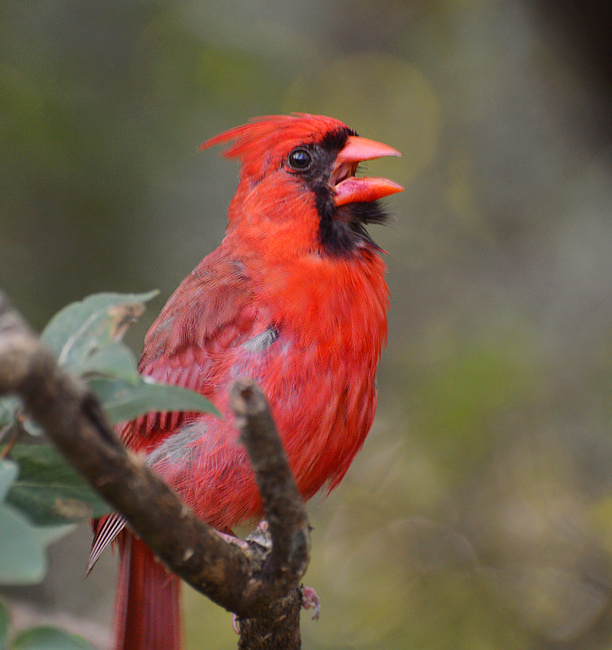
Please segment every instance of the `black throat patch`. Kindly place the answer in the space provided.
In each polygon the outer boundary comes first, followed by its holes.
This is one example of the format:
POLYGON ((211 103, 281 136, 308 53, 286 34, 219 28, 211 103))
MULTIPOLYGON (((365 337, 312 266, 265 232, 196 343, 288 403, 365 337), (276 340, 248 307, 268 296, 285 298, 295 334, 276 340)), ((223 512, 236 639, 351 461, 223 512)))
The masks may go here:
POLYGON ((336 256, 347 256, 353 253, 356 248, 366 243, 378 250, 378 245, 373 241, 365 226, 369 224, 382 224, 388 220, 388 216, 379 201, 369 202, 357 202, 336 208, 333 198, 327 186, 320 191, 315 190, 315 201, 320 220, 320 240, 324 249, 328 254, 336 256))
POLYGON ((388 217, 379 202, 357 202, 336 208, 333 192, 329 185, 329 179, 334 167, 338 153, 345 145, 348 137, 357 133, 347 127, 336 129, 322 135, 321 139, 313 143, 307 143, 292 151, 301 155, 311 156, 312 163, 303 169, 292 167, 291 172, 300 178, 313 194, 320 222, 319 237, 324 253, 335 256, 348 256, 355 252, 357 248, 366 244, 380 251, 366 230, 366 225, 384 223, 388 217))
POLYGON ((357 133, 349 129, 340 129, 324 135, 320 146, 327 154, 327 176, 324 183, 314 184, 311 187, 315 195, 315 202, 320 220, 320 240, 324 249, 328 254, 336 256, 347 256, 354 252, 356 248, 366 243, 379 249, 366 230, 366 224, 379 224, 387 222, 387 215, 379 202, 361 202, 349 204, 336 208, 333 195, 327 183, 327 179, 338 153, 344 146, 348 137, 357 133))

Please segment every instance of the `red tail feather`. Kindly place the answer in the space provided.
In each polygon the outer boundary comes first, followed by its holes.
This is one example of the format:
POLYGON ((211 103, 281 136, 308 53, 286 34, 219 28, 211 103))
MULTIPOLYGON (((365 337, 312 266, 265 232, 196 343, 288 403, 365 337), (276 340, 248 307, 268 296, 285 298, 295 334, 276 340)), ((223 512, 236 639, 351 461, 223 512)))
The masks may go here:
POLYGON ((181 646, 181 622, 180 581, 175 575, 168 573, 145 544, 126 531, 119 535, 120 561, 115 617, 115 650, 179 650, 181 646))

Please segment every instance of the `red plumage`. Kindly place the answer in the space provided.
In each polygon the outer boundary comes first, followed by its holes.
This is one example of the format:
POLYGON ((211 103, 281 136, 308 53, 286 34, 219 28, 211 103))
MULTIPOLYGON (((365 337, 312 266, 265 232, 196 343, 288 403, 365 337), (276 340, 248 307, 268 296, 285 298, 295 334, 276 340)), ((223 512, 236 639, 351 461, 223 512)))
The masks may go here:
MULTIPOLYGON (((307 500, 323 487, 331 489, 340 482, 371 427, 376 405, 375 373, 386 337, 388 297, 380 251, 365 232, 364 224, 382 219, 374 200, 402 189, 386 179, 353 177, 358 161, 398 153, 391 148, 357 136, 341 122, 324 116, 295 115, 260 118, 210 139, 202 147, 231 142, 224 155, 241 160, 240 182, 228 212, 229 223, 222 244, 202 261, 172 295, 147 334, 140 364, 140 373, 201 392, 213 401, 225 419, 194 413, 152 413, 120 427, 125 445, 147 455, 147 463, 176 490, 201 518, 225 532, 241 522, 257 520, 262 514, 261 503, 245 450, 238 443, 228 402, 229 388, 238 377, 254 378, 266 395, 302 496, 307 500)), ((150 650, 180 648, 178 579, 165 572, 145 545, 124 529, 120 534, 121 561, 116 618, 116 647, 150 650)), ((124 525, 116 514, 98 523, 92 553, 92 564, 124 525)))

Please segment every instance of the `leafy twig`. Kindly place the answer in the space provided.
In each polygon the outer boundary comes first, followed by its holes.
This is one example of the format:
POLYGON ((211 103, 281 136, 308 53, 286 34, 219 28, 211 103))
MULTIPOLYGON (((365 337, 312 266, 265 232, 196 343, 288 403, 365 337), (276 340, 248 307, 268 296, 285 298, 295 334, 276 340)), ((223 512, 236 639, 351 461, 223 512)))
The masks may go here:
POLYGON ((96 490, 127 519, 131 527, 151 548, 170 570, 223 607, 237 614, 243 622, 240 647, 299 647, 299 582, 308 565, 310 538, 306 514, 263 395, 251 381, 238 382, 231 394, 241 436, 253 464, 272 538, 272 552, 260 563, 235 545, 228 544, 194 514, 165 483, 125 449, 107 422, 97 401, 84 384, 68 375, 0 294, 0 394, 15 393, 22 397, 27 413, 39 423, 65 456, 96 490), (266 645, 261 645, 261 631, 265 629, 266 645))

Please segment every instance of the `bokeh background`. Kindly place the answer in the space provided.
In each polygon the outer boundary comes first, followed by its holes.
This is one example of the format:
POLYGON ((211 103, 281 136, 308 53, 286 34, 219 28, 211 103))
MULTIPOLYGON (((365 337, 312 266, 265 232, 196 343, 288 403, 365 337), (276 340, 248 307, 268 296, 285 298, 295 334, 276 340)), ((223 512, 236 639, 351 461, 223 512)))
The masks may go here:
MULTIPOLYGON (((387 252, 392 296, 389 343, 379 374, 381 400, 372 434, 339 490, 310 504, 314 549, 306 582, 317 589, 324 605, 320 622, 303 619, 304 648, 602 649, 612 647, 612 239, 610 4, 603 2, 480 0, 279 1, 5 0, 0 5, 0 285, 35 327, 41 328, 59 308, 92 292, 161 290, 161 295, 129 336, 137 352, 145 330, 175 286, 220 241, 238 170, 214 151, 197 153, 199 142, 254 115, 302 111, 335 115, 364 135, 400 148, 404 158, 369 163, 370 171, 405 184, 407 191, 387 201, 397 219, 372 233, 387 252)), ((42 587, 8 590, 17 622, 51 620, 81 631, 101 649, 108 646, 115 564, 110 553, 87 581, 81 580, 90 542, 86 525, 52 549, 52 571, 42 587)), ((196 594, 187 595, 189 649, 235 647, 230 616, 196 594)))

